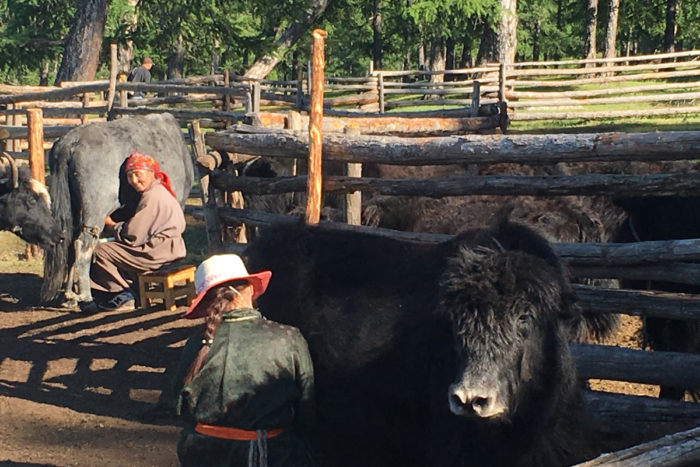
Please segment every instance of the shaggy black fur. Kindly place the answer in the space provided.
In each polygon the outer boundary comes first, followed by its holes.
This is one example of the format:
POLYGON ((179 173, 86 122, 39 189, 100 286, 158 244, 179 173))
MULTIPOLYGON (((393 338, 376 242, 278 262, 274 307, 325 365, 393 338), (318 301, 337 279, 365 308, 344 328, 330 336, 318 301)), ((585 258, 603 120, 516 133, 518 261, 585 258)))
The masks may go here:
MULTIPOLYGON (((627 242, 700 238, 700 197, 651 197, 638 199, 620 199, 616 202, 630 214, 616 241, 627 242)), ((700 353, 700 322, 672 320, 660 318, 648 317, 644 323, 644 332, 646 341, 653 350, 700 353)), ((700 294, 700 286, 648 281, 624 281, 621 286, 628 288, 695 294, 700 294)), ((693 400, 700 401, 700 388, 680 388, 661 386, 660 397, 678 399, 684 399, 686 389, 693 400)))
POLYGON ((315 367, 319 419, 318 438, 321 465, 565 465, 592 457, 596 452, 587 445, 587 432, 580 404, 580 395, 567 343, 572 328, 580 319, 564 270, 545 239, 525 227, 503 222, 494 231, 465 233, 448 242, 435 245, 409 243, 363 234, 300 226, 268 228, 246 251, 249 270, 272 269, 273 275, 269 289, 260 299, 259 306, 267 317, 299 327, 308 340, 315 367), (471 411, 458 415, 449 410, 451 385, 470 385, 485 378, 491 382, 490 392, 505 409, 491 418, 480 418, 471 411))

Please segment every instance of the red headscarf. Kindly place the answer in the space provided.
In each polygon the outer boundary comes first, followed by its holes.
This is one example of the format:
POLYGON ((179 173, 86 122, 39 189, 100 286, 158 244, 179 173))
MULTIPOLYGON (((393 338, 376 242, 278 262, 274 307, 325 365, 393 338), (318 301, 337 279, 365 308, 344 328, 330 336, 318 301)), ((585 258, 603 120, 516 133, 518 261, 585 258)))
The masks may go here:
POLYGON ((127 173, 132 170, 149 170, 153 172, 155 176, 166 189, 176 198, 178 198, 172 189, 169 178, 166 173, 160 171, 158 162, 150 155, 140 153, 135 151, 130 154, 126 161, 125 168, 125 172, 127 173))

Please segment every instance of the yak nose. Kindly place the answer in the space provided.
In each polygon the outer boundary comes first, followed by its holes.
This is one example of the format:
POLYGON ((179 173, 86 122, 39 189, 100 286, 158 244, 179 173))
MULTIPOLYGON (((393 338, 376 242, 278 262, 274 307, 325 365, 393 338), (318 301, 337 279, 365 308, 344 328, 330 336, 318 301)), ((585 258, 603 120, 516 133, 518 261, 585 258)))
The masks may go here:
POLYGON ((448 399, 450 410, 455 414, 459 416, 474 414, 479 417, 486 418, 500 414, 504 411, 504 407, 498 402, 498 398, 495 391, 482 388, 468 388, 461 384, 455 384, 449 387, 448 399))

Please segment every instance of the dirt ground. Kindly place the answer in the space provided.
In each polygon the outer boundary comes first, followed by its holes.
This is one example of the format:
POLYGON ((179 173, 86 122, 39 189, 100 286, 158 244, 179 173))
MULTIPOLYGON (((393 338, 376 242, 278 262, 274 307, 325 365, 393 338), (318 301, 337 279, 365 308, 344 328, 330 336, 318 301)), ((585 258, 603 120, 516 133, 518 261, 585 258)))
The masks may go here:
MULTIPOLYGON (((80 313, 38 306, 42 264, 40 259, 23 260, 25 244, 9 233, 0 232, 0 420, 0 466, 177 466, 176 446, 179 428, 175 419, 161 420, 156 424, 144 422, 142 413, 152 407, 166 383, 165 368, 177 361, 179 350, 195 324, 180 318, 183 308, 174 313, 163 311, 107 312, 85 316, 80 313)), ((592 381, 593 389, 657 396, 657 387, 606 381, 592 381)), ((638 347, 639 320, 625 317, 622 330, 610 344, 638 347)))
POLYGON ((59 309, 48 309, 37 305, 41 280, 41 259, 21 260, 25 245, 10 233, 0 232, 0 420, 0 466, 178 466, 176 452, 179 429, 176 419, 160 420, 158 425, 140 421, 141 414, 155 403, 166 381, 165 368, 177 361, 179 350, 196 323, 180 319, 184 307, 174 313, 163 311, 107 312, 87 316, 59 309))

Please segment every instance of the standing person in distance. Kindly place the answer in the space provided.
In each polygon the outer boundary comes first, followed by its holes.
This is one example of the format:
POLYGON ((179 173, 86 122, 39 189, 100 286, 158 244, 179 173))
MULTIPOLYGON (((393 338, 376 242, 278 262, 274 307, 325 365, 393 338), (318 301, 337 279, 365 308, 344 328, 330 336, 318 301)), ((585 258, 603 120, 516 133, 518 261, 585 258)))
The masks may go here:
MULTIPOLYGON (((140 83, 149 83, 151 79, 151 75, 150 71, 153 65, 153 60, 149 57, 145 57, 142 61, 141 65, 133 69, 129 74, 127 78, 127 82, 140 83)), ((131 97, 133 99, 141 99, 146 95, 142 92, 138 91, 133 93, 131 97)))
POLYGON ((313 368, 306 341, 298 329, 265 319, 254 306, 254 300, 266 291, 271 275, 270 270, 249 274, 239 255, 223 254, 210 257, 200 264, 195 273, 195 285, 198 294, 185 314, 186 318, 205 317, 205 331, 188 339, 175 380, 181 381, 182 389, 174 389, 180 395, 179 412, 186 420, 178 445, 178 455, 182 466, 306 466, 311 464, 309 442, 315 416, 313 393, 313 368))

